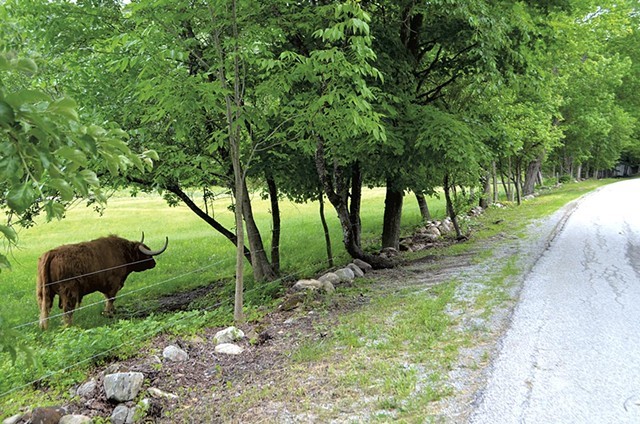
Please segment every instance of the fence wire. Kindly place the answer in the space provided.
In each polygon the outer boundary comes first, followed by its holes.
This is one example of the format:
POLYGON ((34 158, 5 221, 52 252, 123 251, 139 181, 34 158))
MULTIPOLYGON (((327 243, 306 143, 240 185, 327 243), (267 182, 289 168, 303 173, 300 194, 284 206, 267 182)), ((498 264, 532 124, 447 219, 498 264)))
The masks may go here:
MULTIPOLYGON (((143 341, 147 338, 144 335, 139 337, 131 339, 89 357, 53 371, 51 371, 38 378, 18 386, 12 388, 0 394, 0 398, 3 398, 10 394, 27 387, 32 386, 58 374, 62 373, 86 363, 93 361, 123 347, 132 345, 143 341)), ((122 297, 154 287, 159 286, 168 282, 199 272, 206 270, 223 262, 223 259, 214 263, 150 285, 123 294, 117 297, 122 297)), ((302 274, 325 263, 325 261, 322 261, 274 280, 273 282, 281 282, 297 275, 302 274)), ((211 311, 227 303, 231 303, 233 299, 224 299, 214 304, 204 308, 200 308, 201 311, 211 311)), ((185 316, 177 320, 164 325, 160 333, 166 332, 170 327, 191 317, 185 316)), ((12 329, 18 329, 39 323, 39 320, 18 325, 12 329)), ((105 303, 107 299, 80 307, 74 310, 75 311, 97 305, 101 303, 105 303)), ((244 291, 244 296, 262 288, 257 286, 252 289, 244 291)), ((49 319, 65 315, 61 313, 49 317, 49 319)))

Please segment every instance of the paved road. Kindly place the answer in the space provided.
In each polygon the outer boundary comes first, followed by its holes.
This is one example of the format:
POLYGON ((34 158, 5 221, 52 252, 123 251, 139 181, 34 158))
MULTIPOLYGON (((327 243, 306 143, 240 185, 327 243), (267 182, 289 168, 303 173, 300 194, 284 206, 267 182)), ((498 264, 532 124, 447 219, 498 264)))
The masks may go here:
POLYGON ((599 424, 640 423, 640 179, 614 183, 582 199, 561 230, 527 277, 510 326, 501 341, 500 352, 492 367, 488 382, 470 419, 471 423, 509 424, 594 423, 599 424))

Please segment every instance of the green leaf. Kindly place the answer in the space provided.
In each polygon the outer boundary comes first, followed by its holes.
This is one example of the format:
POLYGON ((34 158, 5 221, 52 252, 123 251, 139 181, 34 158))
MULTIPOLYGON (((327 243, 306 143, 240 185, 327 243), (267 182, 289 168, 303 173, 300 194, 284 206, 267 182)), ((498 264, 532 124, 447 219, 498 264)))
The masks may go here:
POLYGON ((74 195, 74 190, 68 182, 63 179, 55 178, 57 179, 52 179, 49 183, 50 186, 58 191, 63 201, 69 201, 73 199, 74 195))
POLYGON ((88 170, 84 170, 80 171, 80 174, 88 184, 94 186, 98 186, 99 184, 99 180, 95 172, 88 170))
POLYGON ((17 239, 17 234, 14 229, 9 226, 1 225, 0 226, 0 233, 1 233, 10 241, 15 243, 17 239))
POLYGON ((8 192, 6 200, 8 205, 10 209, 18 213, 23 213, 35 201, 36 195, 32 185, 30 182, 26 182, 13 188, 8 192))
POLYGON ((14 124, 15 120, 15 115, 13 109, 9 104, 2 100, 0 100, 0 125, 6 126, 10 126, 14 124))
POLYGON ((11 267, 10 263, 6 257, 5 255, 0 254, 0 269, 11 269, 11 267))
POLYGON ((15 70, 16 69, 23 72, 31 73, 35 73, 39 70, 36 64, 32 59, 26 58, 21 58, 14 61, 15 70))
POLYGON ((142 153, 142 154, 144 157, 149 158, 154 161, 158 161, 159 159, 159 157, 156 151, 154 150, 147 150, 142 153))
POLYGON ((85 148, 86 150, 90 151, 93 155, 97 155, 98 151, 96 141, 91 135, 87 134, 83 134, 78 140, 78 144, 85 148))
POLYGON ((47 220, 51 220, 55 218, 60 220, 64 215, 65 208, 62 204, 58 202, 53 200, 49 200, 45 205, 44 209, 45 209, 47 220))
POLYGON ((48 108, 49 111, 65 117, 70 120, 77 121, 80 119, 76 110, 77 106, 76 102, 72 99, 68 97, 64 97, 51 103, 48 108))
POLYGON ((42 92, 37 90, 28 90, 20 90, 10 94, 5 97, 5 101, 16 109, 25 104, 32 104, 42 102, 46 102, 50 101, 49 96, 42 92))
POLYGON ((14 155, 12 155, 4 158, 0 159, 0 176, 4 179, 14 181, 20 181, 24 175, 24 171, 21 165, 19 157, 14 155))
POLYGON ((79 164, 84 166, 87 162, 87 158, 83 152, 75 148, 67 146, 64 146, 56 151, 56 155, 57 155, 74 163, 79 164))

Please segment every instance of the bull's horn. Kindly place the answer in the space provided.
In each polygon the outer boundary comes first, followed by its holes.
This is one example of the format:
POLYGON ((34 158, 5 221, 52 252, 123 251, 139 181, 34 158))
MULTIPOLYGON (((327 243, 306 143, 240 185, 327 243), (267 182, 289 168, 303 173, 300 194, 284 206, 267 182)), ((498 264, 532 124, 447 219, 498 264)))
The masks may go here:
POLYGON ((168 245, 168 237, 166 237, 165 244, 160 250, 154 251, 150 250, 146 248, 141 244, 140 246, 139 244, 139 250, 143 253, 147 255, 152 256, 158 255, 164 252, 166 249, 168 245))
POLYGON ((140 241, 140 243, 143 243, 144 241, 145 235, 144 237, 144 233, 142 230, 142 237, 140 241))

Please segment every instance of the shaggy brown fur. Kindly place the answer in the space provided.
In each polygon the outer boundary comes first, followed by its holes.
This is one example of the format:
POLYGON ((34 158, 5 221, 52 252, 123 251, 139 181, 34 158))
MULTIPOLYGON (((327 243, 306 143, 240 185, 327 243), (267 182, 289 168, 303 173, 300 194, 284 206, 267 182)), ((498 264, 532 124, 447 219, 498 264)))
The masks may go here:
POLYGON ((38 265, 37 299, 40 307, 40 327, 45 330, 48 326, 48 319, 55 295, 59 295, 59 306, 64 312, 63 319, 66 325, 71 325, 73 311, 81 303, 83 296, 96 292, 102 292, 106 299, 104 314, 113 315, 113 302, 117 293, 124 285, 125 280, 131 272, 141 272, 155 267, 156 263, 152 256, 163 252, 167 246, 156 252, 149 252, 148 247, 141 242, 131 241, 112 235, 91 241, 61 246, 45 253, 40 257, 38 265))

